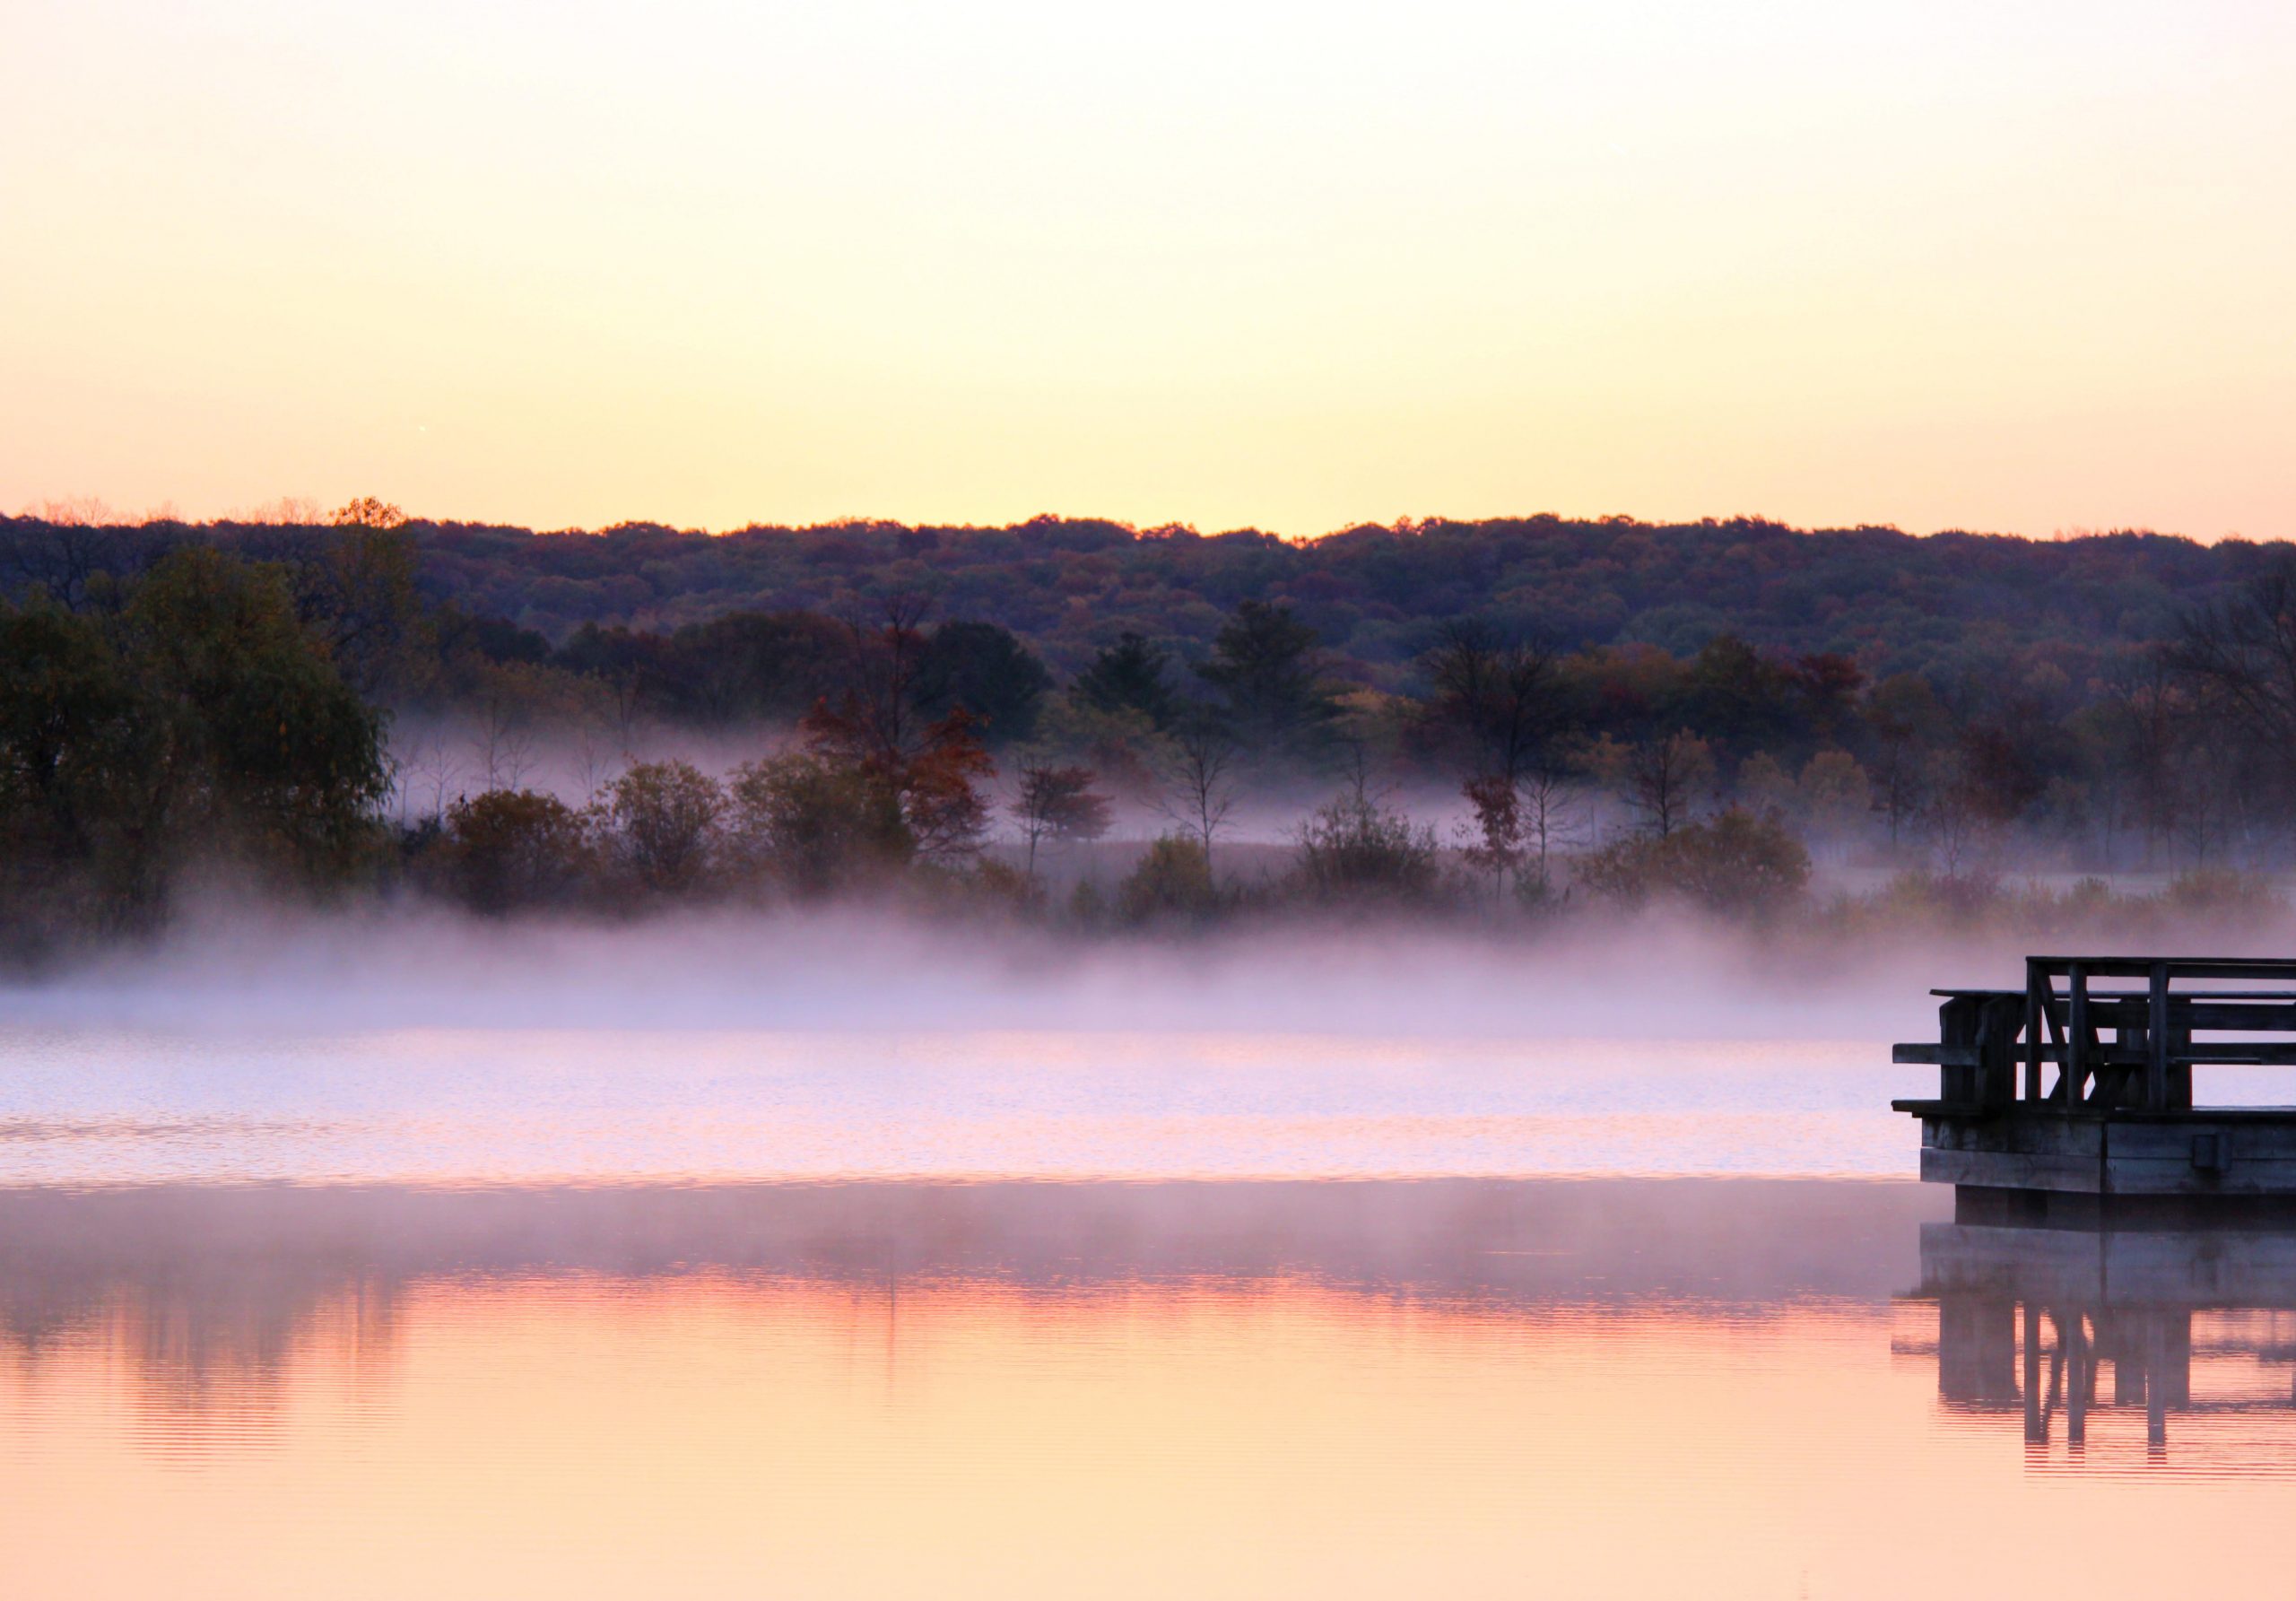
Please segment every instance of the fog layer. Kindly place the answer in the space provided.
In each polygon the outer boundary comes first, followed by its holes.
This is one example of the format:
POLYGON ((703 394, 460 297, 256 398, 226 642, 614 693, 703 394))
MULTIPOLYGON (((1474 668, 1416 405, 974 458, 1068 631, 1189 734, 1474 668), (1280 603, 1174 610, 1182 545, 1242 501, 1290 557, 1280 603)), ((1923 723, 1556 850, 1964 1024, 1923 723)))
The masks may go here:
MULTIPOLYGON (((1649 1039, 1786 1038, 1885 1040, 1925 1036, 1935 1026, 1932 987, 2020 983, 2024 944, 2013 933, 1827 951, 1783 929, 1768 935, 1658 917, 1570 930, 1566 937, 1503 939, 1412 925, 1249 927, 1191 939, 1071 940, 1053 931, 967 922, 933 924, 860 909, 804 915, 701 911, 627 924, 546 918, 504 922, 409 905, 332 913, 249 912, 211 902, 152 943, 107 951, 67 970, 0 988, 0 1008, 17 1023, 304 1031, 434 1026, 489 1027, 1213 1031, 1649 1039)), ((2196 930, 2179 944, 2211 943, 2196 930)))

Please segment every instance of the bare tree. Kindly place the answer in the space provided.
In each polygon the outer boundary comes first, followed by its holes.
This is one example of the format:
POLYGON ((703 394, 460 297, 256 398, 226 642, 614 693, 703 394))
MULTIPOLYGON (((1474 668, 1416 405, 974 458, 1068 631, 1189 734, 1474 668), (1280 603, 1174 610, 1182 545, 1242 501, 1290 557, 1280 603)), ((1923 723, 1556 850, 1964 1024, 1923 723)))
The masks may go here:
POLYGON ((501 779, 505 744, 510 727, 508 711, 499 697, 488 695, 481 705, 479 723, 469 742, 478 772, 489 791, 504 787, 501 779))
POLYGON ((1465 854, 1472 864, 1493 874, 1494 892, 1502 896, 1508 874, 1519 872, 1535 837, 1541 876, 1544 877, 1561 792, 1552 748, 1564 721, 1555 653, 1543 642, 1505 639, 1497 628, 1479 619, 1447 622, 1422 663, 1433 689, 1424 713, 1439 742, 1451 750, 1464 775, 1460 791, 1473 813, 1465 854))
POLYGON ((1541 642, 1503 640, 1495 628, 1474 619, 1446 622, 1422 663, 1434 688, 1427 711, 1440 731, 1464 750, 1469 780, 1495 775, 1512 786, 1522 779, 1562 724, 1559 677, 1554 650, 1541 642))
POLYGON ((1998 847, 2002 824, 1996 807, 1990 805, 1979 779, 1972 773, 1967 749, 1957 748, 1936 753, 1923 787, 1924 798, 1918 814, 1919 823, 1932 844, 1939 870, 1945 878, 1959 879, 1988 867, 1998 847))
POLYGON ((2212 687, 2228 712, 2288 761, 2296 761, 2296 557, 2283 552, 2232 596, 2187 613, 2169 659, 2178 670, 2212 687))
POLYGON ((627 749, 617 752, 596 720, 586 714, 578 727, 574 754, 575 771, 585 798, 595 797, 628 763, 627 749))
POLYGON ((2187 613, 2166 661, 2183 680, 2182 693, 2163 705, 2158 696, 2147 697, 2146 707, 2159 720, 2156 748, 2166 755, 2161 795, 2181 815, 2160 820, 2182 832, 2198 861, 2223 844, 2236 815, 2257 799, 2271 806, 2273 816, 2240 821, 2285 826, 2296 779, 2296 555, 2283 550, 2232 596, 2187 613))
POLYGON ((2144 859, 2149 867, 2159 847, 2177 831, 2181 788, 2179 757, 2181 727, 2193 710, 2192 683, 2182 677, 2172 652, 2152 648, 2116 665, 2107 678, 2102 710, 2109 733, 2109 748, 2101 767, 2117 779, 2124 774, 2134 791, 2133 810, 2144 840, 2144 859))
POLYGON ((1233 775, 1237 750, 1232 739, 1213 717, 1200 713, 1182 718, 1173 734, 1165 790, 1153 802, 1159 812, 1189 831, 1202 847, 1208 870, 1213 840, 1225 826, 1237 797, 1233 775))
POLYGON ((848 637, 848 685, 834 707, 820 706, 809 720, 817 741, 834 744, 845 758, 891 771, 918 755, 928 720, 920 709, 918 693, 926 642, 921 625, 931 606, 930 596, 902 592, 883 599, 874 618, 857 603, 848 605, 841 618, 848 637))
POLYGON ((422 779, 430 793, 430 804, 427 821, 442 821, 447 808, 447 796, 465 770, 443 735, 435 732, 417 736, 411 744, 404 770, 411 778, 422 779))
POLYGON ((532 730, 523 726, 515 726, 505 731, 500 744, 500 760, 507 787, 514 790, 523 788, 527 776, 534 771, 538 764, 535 753, 535 739, 532 730))
POLYGON ((1664 839, 1692 817, 1699 796, 1714 777, 1715 764, 1709 744, 1684 729, 1663 737, 1630 745, 1608 744, 1602 758, 1605 771, 1627 805, 1656 836, 1664 839))
POLYGON ((1520 799, 1525 839, 1536 859, 1538 877, 1544 882, 1548 876, 1551 852, 1568 841, 1577 824, 1580 797, 1570 787, 1568 772, 1558 761, 1542 759, 1534 762, 1515 786, 1520 799))

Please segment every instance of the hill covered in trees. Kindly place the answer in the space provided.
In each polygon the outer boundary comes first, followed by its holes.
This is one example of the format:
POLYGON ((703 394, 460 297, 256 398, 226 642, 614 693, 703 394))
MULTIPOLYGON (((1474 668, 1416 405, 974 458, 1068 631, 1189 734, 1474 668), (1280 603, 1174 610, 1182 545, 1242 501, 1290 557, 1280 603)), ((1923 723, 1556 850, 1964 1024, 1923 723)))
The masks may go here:
MULTIPOLYGON (((584 624, 665 632, 733 612, 836 611, 899 594, 930 595, 938 614, 1008 628, 1059 674, 1074 674, 1122 632, 1135 631, 1191 662, 1206 652, 1227 615, 1245 598, 1286 605, 1312 630, 1341 676, 1401 692, 1438 622, 1470 615, 1562 648, 1644 644, 1685 657, 1721 633, 1768 650, 1852 656, 1872 677, 1998 672, 2005 653, 2046 656, 2076 677, 2121 648, 2168 636, 2182 605, 2211 597, 2259 571, 2271 547, 2125 532, 2052 541, 1948 533, 1919 537, 1876 527, 1806 532, 1747 518, 1675 525, 1541 518, 1358 527, 1306 542, 1246 530, 1214 535, 1047 518, 998 529, 851 522, 807 528, 757 527, 716 535, 633 524, 591 534, 408 520, 422 592, 474 616, 505 620, 561 644, 584 624)), ((320 535, 309 527, 221 523, 73 531, 80 566, 131 563, 170 540, 199 539, 257 558, 290 554, 320 535)), ((0 585, 55 584, 52 524, 0 518, 0 585)))
POLYGON ((2288 547, 2119 535, 2054 542, 1717 523, 1670 527, 1549 519, 1354 530, 1313 543, 1046 520, 999 530, 847 526, 708 536, 648 527, 553 535, 414 522, 367 500, 322 524, 100 526, 13 518, 0 524, 0 900, 35 921, 135 926, 162 912, 174 880, 224 857, 270 883, 437 889, 484 909, 716 897, 816 898, 913 883, 1023 906, 1040 897, 1039 851, 1106 834, 1119 805, 1162 830, 1122 885, 1088 885, 1076 916, 1208 915, 1246 891, 1214 867, 1239 802, 1282 816, 1294 858, 1271 894, 1288 904, 1502 905, 1541 917, 1570 894, 1633 904, 1659 893, 1768 917, 1799 901, 1815 852, 1909 874, 1936 903, 1967 907, 2009 866, 2219 871, 2283 864, 2296 824, 2296 558, 2288 547), (1454 831, 1439 837, 1394 797, 1444 790, 1454 831))

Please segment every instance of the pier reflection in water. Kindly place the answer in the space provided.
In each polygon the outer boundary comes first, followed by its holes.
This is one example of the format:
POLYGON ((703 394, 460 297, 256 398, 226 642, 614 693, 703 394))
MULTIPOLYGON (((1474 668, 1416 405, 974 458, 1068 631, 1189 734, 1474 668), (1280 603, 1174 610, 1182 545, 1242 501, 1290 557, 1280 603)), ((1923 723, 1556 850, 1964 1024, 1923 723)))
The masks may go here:
POLYGON ((1947 1268, 1938 1189, 1850 1181, 1441 1181, 1411 1183, 873 1184, 483 1189, 214 1186, 0 1193, 0 1595, 17 1597, 1187 1596, 1958 1595, 1974 1562, 2000 1593, 2074 1585, 2088 1596, 2177 1593, 2197 1548, 2233 1583, 2279 1561, 2284 1409, 2200 1413, 2229 1338, 2271 1341, 2222 1296, 2195 1307, 2187 1360, 2172 1320, 2119 1322, 2127 1297, 2075 1300, 2020 1267, 2067 1240, 1993 1240, 1982 1271, 1947 1268), (2062 1441, 2068 1389, 2083 1397, 2088 1457, 2080 1473, 2040 1472, 2015 1449, 2027 1303, 2039 1313, 2040 1415, 2062 1441), (2100 1442, 2152 1403, 2165 1412, 2167 1471, 2110 1472, 2100 1442), (2048 1518, 2170 1520, 2178 1542, 2034 1542, 2031 1528, 2048 1518), (1890 1538, 1898 1527, 1952 1527, 1952 1542, 1890 1538))
POLYGON ((2061 1229, 1932 1222, 1921 1229, 1921 1286, 1915 1299, 1936 1304, 1938 1392, 1944 1403, 1973 1415, 2021 1416, 2029 1458, 2037 1467, 2126 1464, 2141 1449, 2144 1465, 2213 1474, 2283 1474, 2296 1468, 2296 1231, 2275 1228, 2194 1227, 2061 1229))

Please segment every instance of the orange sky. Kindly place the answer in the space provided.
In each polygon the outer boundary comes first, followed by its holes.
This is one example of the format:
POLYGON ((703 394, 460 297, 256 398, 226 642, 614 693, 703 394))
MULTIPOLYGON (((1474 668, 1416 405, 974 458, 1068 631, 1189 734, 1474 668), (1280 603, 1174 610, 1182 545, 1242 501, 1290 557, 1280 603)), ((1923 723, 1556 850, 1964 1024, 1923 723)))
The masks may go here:
POLYGON ((2144 525, 2207 536, 2296 533, 2296 10, 2276 0, 1935 0, 1358 4, 1196 0, 1121 11, 1007 0, 976 4, 438 0, 356 9, 291 0, 19 0, 6 27, 11 85, 0 109, 0 509, 76 495, 204 517, 278 499, 378 493, 418 512, 561 526, 643 518, 707 527, 858 515, 996 522, 1045 511, 1306 533, 1405 515, 1707 514, 2020 530, 2144 525))

